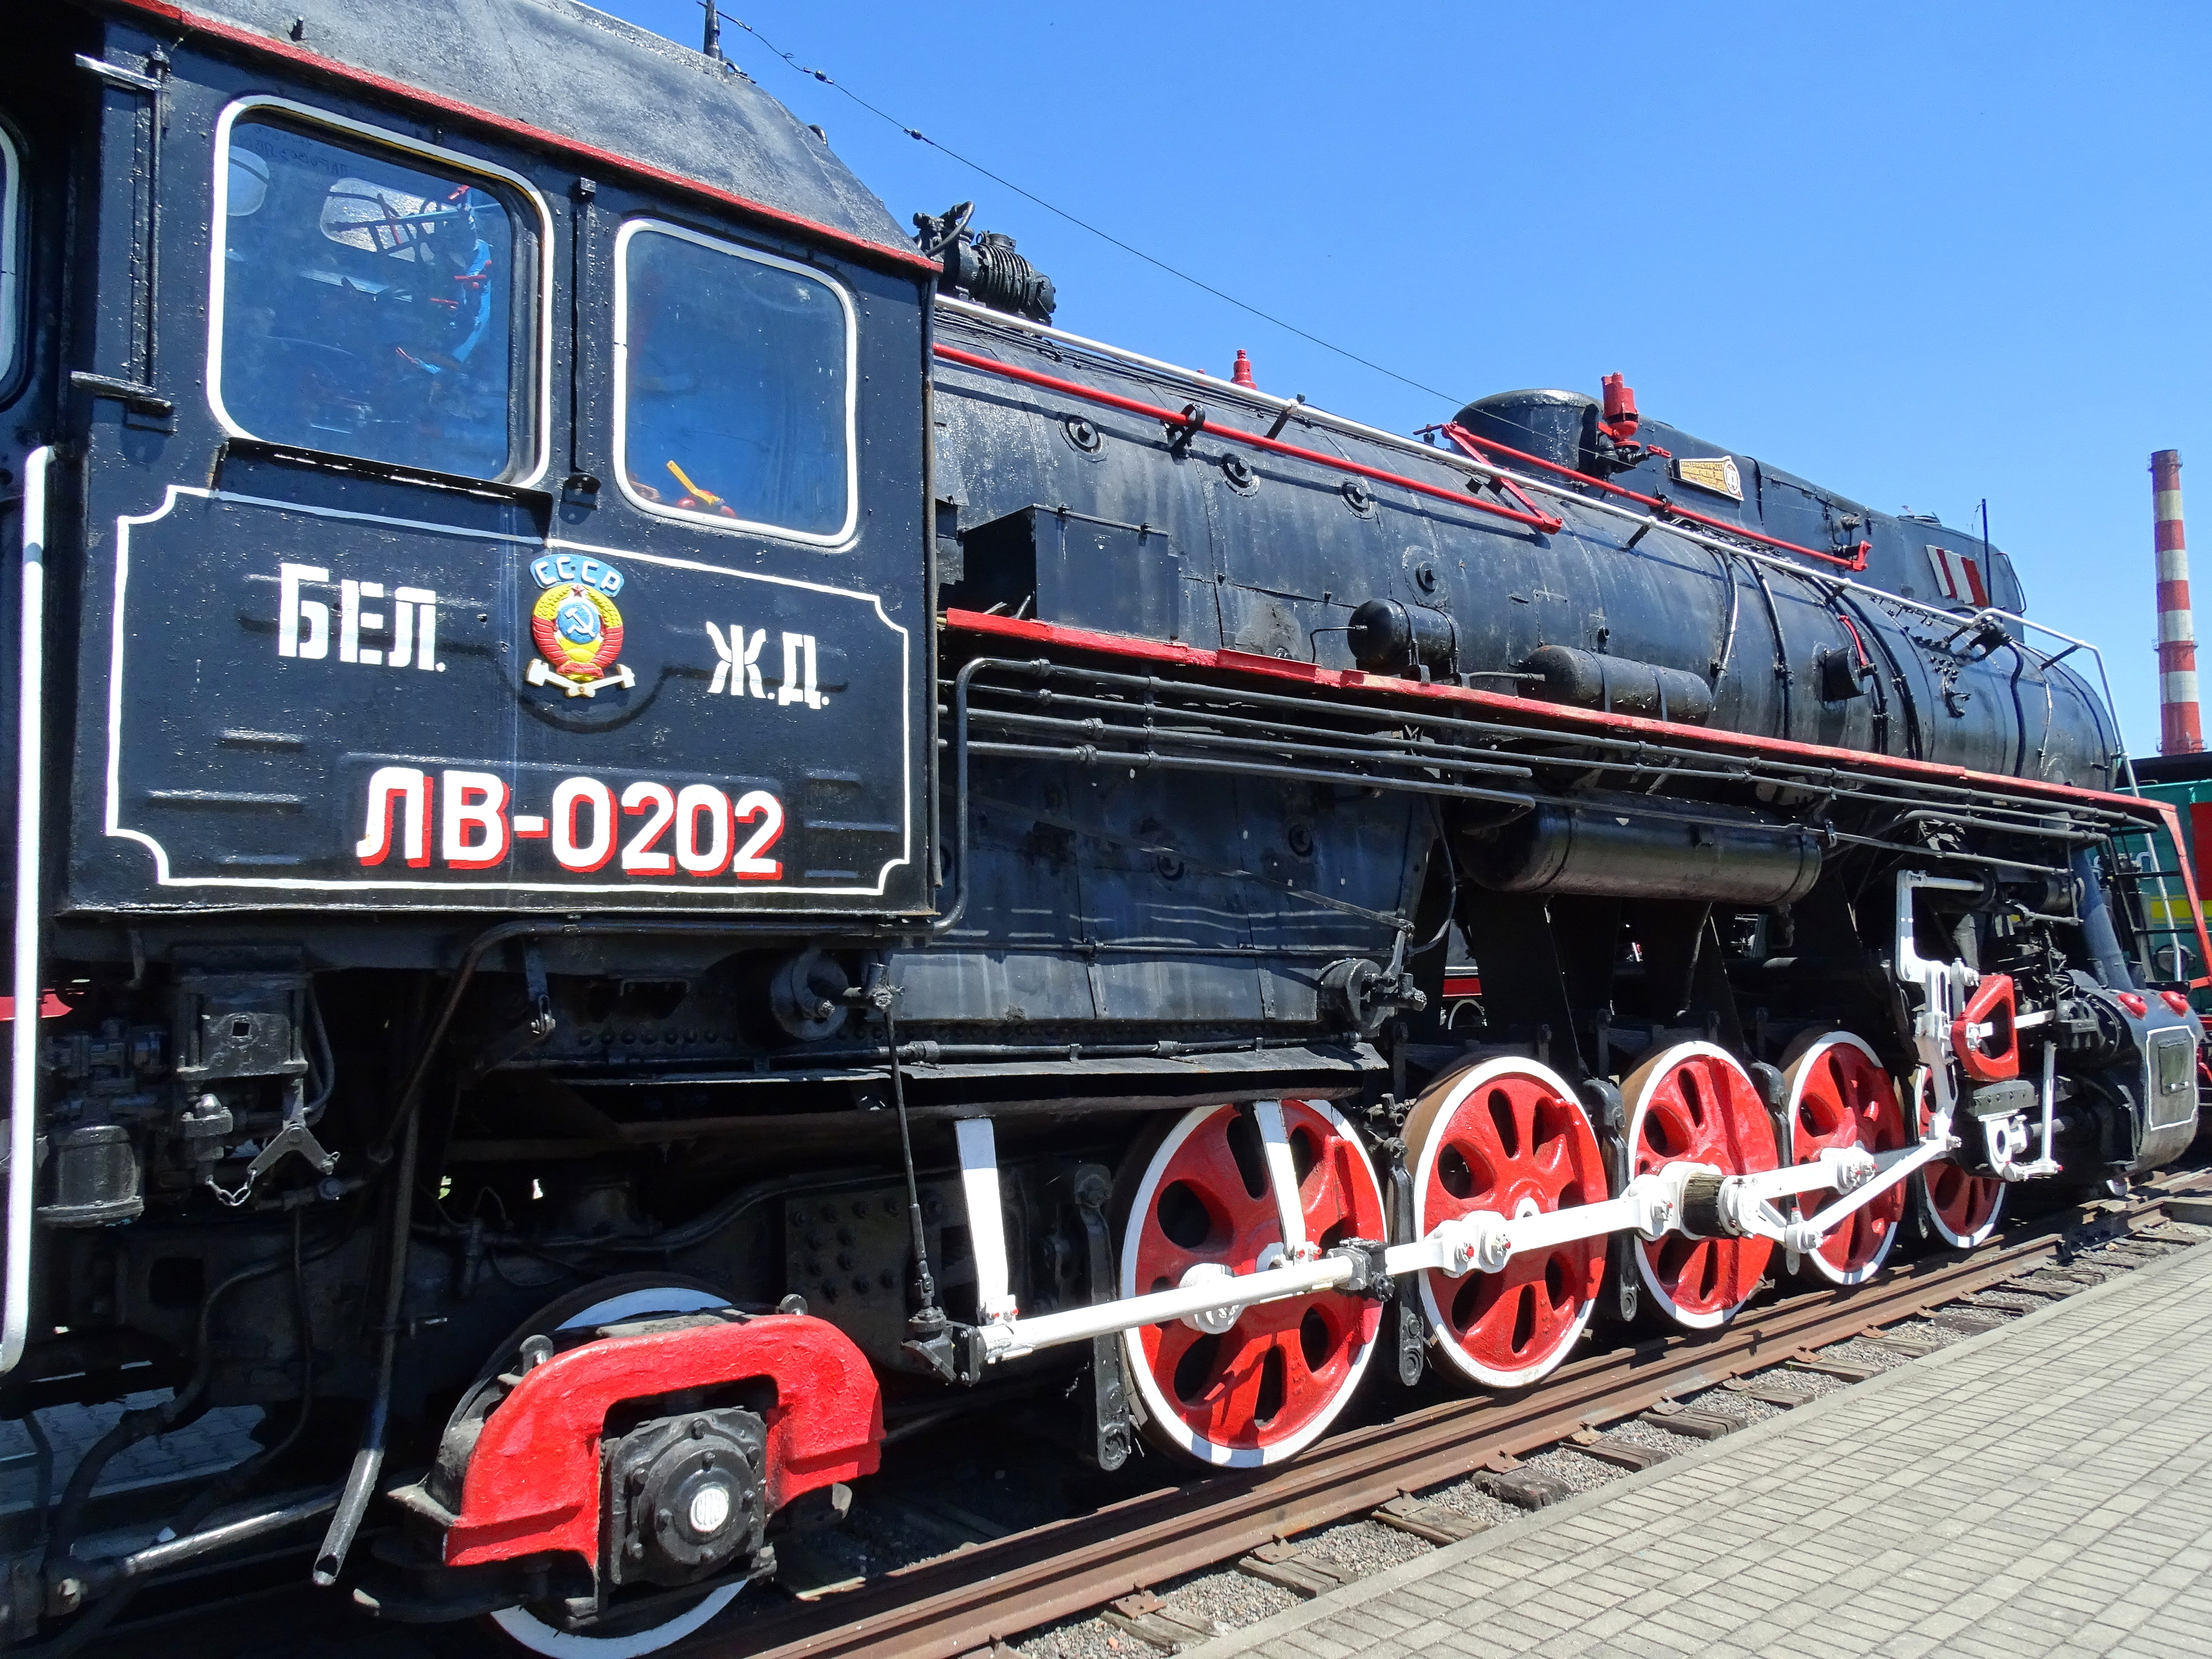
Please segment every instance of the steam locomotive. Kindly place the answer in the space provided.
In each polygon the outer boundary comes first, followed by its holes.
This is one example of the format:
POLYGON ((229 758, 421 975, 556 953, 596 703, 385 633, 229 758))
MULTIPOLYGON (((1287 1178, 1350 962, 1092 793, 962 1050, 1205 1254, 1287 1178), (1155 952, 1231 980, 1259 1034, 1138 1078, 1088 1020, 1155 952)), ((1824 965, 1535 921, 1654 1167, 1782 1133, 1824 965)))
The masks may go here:
POLYGON ((1292 1457, 1369 1387, 1534 1382, 1603 1319, 1701 1328, 1728 1320, 1775 1273, 1857 1283, 1908 1233, 1977 1243, 2016 1182, 2117 1182, 2176 1158, 2196 1133, 2206 938, 2167 809, 2135 795, 2085 647, 2032 623, 2003 552, 1932 520, 1894 517, 1644 416, 1626 385, 1485 398, 1409 439, 1055 329, 1051 283, 960 209, 904 232, 826 146, 738 70, 564 0, 63 0, 16 17, 0 82, 0 353, 17 762, 3 1418, 149 1391, 18 1529, 5 1596, 15 1633, 96 1630, 149 1575, 309 1528, 317 1580, 390 1619, 490 1618, 538 1652, 641 1654, 685 1637, 774 1571, 781 1537, 835 1521, 898 1419, 1021 1391, 1099 1469, 1152 1447, 1213 1467, 1292 1457), (232 1405, 263 1407, 262 1446, 126 1558, 79 1550, 100 1472, 130 1443, 232 1405))

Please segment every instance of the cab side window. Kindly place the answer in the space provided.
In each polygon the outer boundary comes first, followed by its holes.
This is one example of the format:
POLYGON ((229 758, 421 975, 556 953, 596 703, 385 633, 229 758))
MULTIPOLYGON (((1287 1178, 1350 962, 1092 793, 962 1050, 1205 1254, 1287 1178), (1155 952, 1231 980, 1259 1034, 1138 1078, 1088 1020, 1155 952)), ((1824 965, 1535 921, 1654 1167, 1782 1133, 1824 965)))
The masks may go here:
POLYGON ((0 125, 0 393, 4 393, 12 382, 22 348, 22 222, 24 212, 21 158, 13 138, 4 125, 0 125))
POLYGON ((210 386, 219 415, 243 436, 446 473, 496 479, 521 471, 529 438, 529 330, 532 247, 511 192, 483 176, 251 111, 234 121, 218 161, 216 241, 210 386))
POLYGON ((639 221, 625 225, 618 238, 616 348, 617 472, 626 495, 647 511, 827 545, 849 537, 857 517, 854 444, 854 310, 842 289, 807 267, 663 223, 639 221))

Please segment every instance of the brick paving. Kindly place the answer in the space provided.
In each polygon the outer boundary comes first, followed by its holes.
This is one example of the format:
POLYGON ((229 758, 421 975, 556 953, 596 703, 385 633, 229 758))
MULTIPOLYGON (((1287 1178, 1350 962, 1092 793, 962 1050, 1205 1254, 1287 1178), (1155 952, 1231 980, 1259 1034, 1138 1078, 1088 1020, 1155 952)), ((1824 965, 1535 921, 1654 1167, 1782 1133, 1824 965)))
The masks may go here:
POLYGON ((1187 1652, 1194 1659, 1490 1658, 1507 1655, 1625 1659, 1966 1656, 1966 1659, 2212 1659, 2212 1249, 2196 1249, 1500 1529, 1419 1558, 1187 1652))
MULTIPOLYGON (((258 1407, 217 1407, 173 1434, 149 1438, 125 1449, 109 1462, 95 1490, 104 1492, 186 1478, 228 1467, 258 1449, 250 1433, 263 1414, 258 1407)), ((49 1407, 38 1414, 53 1452, 52 1491, 58 1495, 84 1452, 108 1431, 125 1410, 159 1405, 170 1396, 164 1390, 130 1395, 122 1401, 92 1407, 49 1407)), ((32 1443, 20 1422, 0 1423, 0 1514, 31 1505, 35 1493, 35 1472, 30 1462, 32 1443)))

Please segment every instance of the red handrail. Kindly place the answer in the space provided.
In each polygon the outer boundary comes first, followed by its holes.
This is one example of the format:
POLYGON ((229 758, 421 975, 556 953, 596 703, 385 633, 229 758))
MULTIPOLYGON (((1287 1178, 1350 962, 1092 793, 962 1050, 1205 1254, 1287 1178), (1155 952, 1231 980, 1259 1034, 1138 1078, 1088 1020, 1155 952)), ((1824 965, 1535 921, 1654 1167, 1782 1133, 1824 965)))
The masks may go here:
POLYGON ((1855 544, 1849 557, 1789 543, 1652 496, 1649 496, 1486 438, 1480 440, 1453 422, 1439 428, 1457 447, 1484 465, 1495 465, 1481 452, 1486 447, 1518 461, 1638 502, 1670 517, 1685 520, 1767 546, 1832 563, 1856 573, 1864 571, 1871 544, 1863 541, 1855 544))
MULTIPOLYGON (((1550 534, 1562 529, 1564 520, 1546 514, 1520 512, 1405 476, 1233 428, 1208 424, 1202 428, 1207 434, 1273 453, 1278 453, 1420 493, 1497 516, 1550 534)), ((946 361, 1075 397, 1180 428, 1188 424, 1186 414, 937 343, 933 348, 936 356, 946 361)))

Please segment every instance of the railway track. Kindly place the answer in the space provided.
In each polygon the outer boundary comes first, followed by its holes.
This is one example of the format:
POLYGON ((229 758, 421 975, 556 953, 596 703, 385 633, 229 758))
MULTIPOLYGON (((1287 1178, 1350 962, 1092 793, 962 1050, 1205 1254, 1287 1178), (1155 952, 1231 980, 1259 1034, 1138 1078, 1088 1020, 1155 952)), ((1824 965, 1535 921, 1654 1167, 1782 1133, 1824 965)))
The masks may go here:
POLYGON ((1524 1395, 1467 1396, 1334 1436, 1285 1467, 1246 1472, 1220 1472, 883 1574, 852 1589, 771 1610, 727 1625, 678 1650, 695 1659, 955 1659, 1328 1523, 1365 1517, 1404 1496, 1486 1468, 1510 1471, 1516 1460, 1601 1423, 1613 1422, 1910 1317, 2019 1275, 2065 1249, 2119 1236, 2160 1219, 2166 1200, 2212 1189, 2212 1170, 2185 1170, 2139 1189, 2127 1200, 2069 1208, 2016 1225, 1980 1249, 1902 1265, 1869 1285, 1789 1296, 1753 1310, 1723 1328, 1586 1355, 1524 1395))

